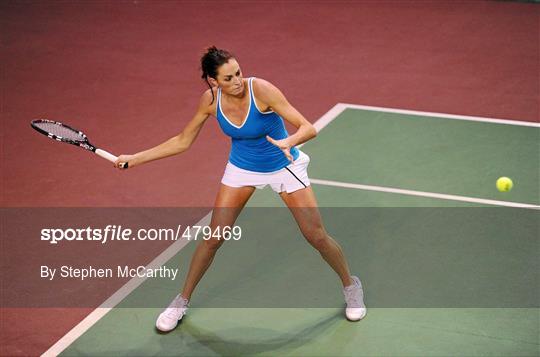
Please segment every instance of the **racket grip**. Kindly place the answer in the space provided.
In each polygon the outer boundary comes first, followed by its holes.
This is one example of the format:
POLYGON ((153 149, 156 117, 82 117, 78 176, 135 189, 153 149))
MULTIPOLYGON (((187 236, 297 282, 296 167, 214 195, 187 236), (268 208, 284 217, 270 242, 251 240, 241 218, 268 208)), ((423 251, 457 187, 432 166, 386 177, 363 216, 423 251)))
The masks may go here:
MULTIPOLYGON (((96 149, 95 152, 97 155, 109 161, 114 163, 117 159, 118 157, 104 150, 100 149, 96 149)), ((125 169, 128 168, 128 164, 127 162, 121 164, 121 168, 125 169)))

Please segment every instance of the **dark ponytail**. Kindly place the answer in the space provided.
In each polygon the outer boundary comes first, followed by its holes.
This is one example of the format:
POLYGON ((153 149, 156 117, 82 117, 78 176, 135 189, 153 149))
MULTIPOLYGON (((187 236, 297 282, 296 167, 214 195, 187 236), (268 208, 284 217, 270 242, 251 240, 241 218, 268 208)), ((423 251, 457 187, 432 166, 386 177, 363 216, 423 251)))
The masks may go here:
POLYGON ((214 94, 211 86, 208 80, 208 76, 209 77, 216 79, 217 73, 218 68, 225 63, 227 63, 230 59, 234 57, 231 53, 222 49, 218 49, 215 45, 207 48, 205 53, 201 58, 201 66, 202 74, 201 78, 205 80, 209 87, 211 91, 212 95, 212 104, 214 100, 214 94))

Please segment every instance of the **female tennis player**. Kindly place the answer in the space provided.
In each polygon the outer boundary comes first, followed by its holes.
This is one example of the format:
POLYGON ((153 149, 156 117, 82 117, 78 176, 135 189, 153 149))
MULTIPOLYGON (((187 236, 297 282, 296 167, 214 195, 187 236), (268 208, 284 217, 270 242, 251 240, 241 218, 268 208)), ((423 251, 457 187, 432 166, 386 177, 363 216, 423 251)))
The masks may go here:
MULTIPOLYGON (((210 87, 201 96, 197 112, 181 133, 153 148, 133 155, 121 155, 115 163, 116 168, 127 162, 130 169, 145 163, 184 152, 191 146, 209 116, 215 117, 224 133, 232 138, 232 147, 214 206, 210 225, 213 231, 220 227, 232 227, 244 206, 256 188, 262 188, 268 185, 279 194, 292 213, 303 235, 337 274, 341 280, 346 303, 346 317, 352 321, 358 321, 366 315, 362 286, 358 277, 351 275, 341 248, 325 231, 314 194, 310 186, 307 169, 310 158, 295 146, 316 137, 316 130, 287 100, 280 90, 268 81, 258 78, 243 78, 239 63, 231 53, 213 46, 208 49, 201 59, 202 77, 210 87), (283 118, 297 128, 296 132, 289 136, 284 125, 283 118)), ((200 241, 194 253, 182 292, 176 296, 167 309, 159 315, 155 326, 161 331, 166 332, 174 329, 187 311, 188 303, 195 288, 211 264, 218 249, 223 243, 222 239, 213 238, 200 241)))

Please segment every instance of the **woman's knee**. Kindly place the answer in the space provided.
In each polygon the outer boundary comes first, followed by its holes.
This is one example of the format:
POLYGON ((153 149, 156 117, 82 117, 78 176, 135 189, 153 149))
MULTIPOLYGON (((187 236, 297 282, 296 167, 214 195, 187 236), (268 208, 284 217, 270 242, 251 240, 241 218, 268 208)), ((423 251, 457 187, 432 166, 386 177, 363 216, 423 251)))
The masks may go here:
POLYGON ((318 250, 322 250, 326 249, 330 241, 329 237, 323 226, 316 226, 312 227, 302 230, 302 232, 305 238, 314 248, 318 250))
POLYGON ((208 239, 204 239, 202 242, 208 250, 215 251, 216 251, 220 248, 224 241, 225 240, 215 238, 212 238, 208 239))
POLYGON ((231 227, 228 225, 223 225, 219 224, 219 225, 212 222, 209 227, 204 227, 199 233, 198 238, 202 239, 202 243, 207 247, 205 248, 212 250, 216 250, 220 248, 223 243, 224 243, 225 239, 223 239, 224 235, 224 227, 231 227))

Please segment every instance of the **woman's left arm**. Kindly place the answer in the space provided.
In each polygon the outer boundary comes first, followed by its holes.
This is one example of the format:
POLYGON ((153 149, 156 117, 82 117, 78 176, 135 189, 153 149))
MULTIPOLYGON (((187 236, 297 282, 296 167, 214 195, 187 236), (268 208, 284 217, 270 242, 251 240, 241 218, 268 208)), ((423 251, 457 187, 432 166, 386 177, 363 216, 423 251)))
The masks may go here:
POLYGON ((254 84, 257 89, 257 98, 288 122, 297 128, 296 132, 285 139, 279 140, 275 140, 267 136, 267 139, 273 144, 279 147, 292 162, 292 156, 289 151, 291 147, 301 144, 315 137, 317 132, 313 125, 299 112, 289 103, 281 91, 271 83, 262 79, 257 78, 254 84))

